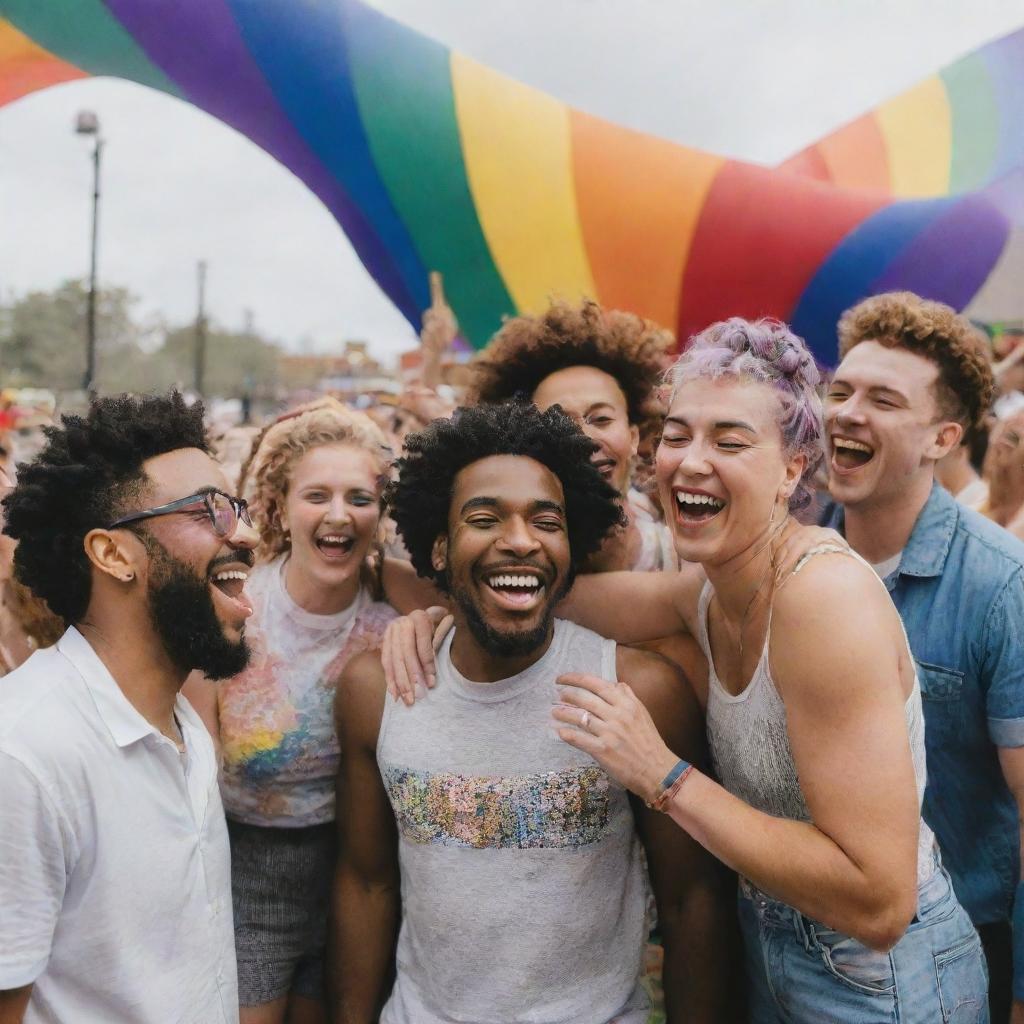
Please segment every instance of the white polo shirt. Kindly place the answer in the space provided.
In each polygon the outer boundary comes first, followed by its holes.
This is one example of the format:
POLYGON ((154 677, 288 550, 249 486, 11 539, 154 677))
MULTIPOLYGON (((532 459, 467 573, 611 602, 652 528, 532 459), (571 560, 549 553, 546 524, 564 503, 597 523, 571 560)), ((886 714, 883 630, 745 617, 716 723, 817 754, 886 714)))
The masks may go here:
POLYGON ((35 983, 25 1021, 64 1024, 217 1024, 239 1020, 231 901, 229 844, 217 780, 217 765, 212 741, 197 714, 180 695, 175 712, 187 748, 184 756, 134 709, 83 635, 71 627, 55 647, 34 653, 22 667, 0 680, 0 991, 35 983))

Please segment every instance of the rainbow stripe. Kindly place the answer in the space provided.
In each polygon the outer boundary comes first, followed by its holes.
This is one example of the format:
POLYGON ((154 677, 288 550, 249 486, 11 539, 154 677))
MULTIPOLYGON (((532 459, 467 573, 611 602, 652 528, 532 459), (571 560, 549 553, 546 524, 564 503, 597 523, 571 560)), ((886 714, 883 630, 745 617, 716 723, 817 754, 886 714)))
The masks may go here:
POLYGON ((71 79, 102 74, 123 77, 186 99, 247 135, 304 181, 337 219, 375 280, 414 325, 428 304, 427 271, 439 269, 465 336, 479 348, 507 315, 541 310, 552 297, 593 296, 606 305, 633 310, 677 331, 682 338, 724 315, 773 315, 793 322, 825 363, 833 359, 835 318, 850 303, 881 288, 908 287, 980 316, 1003 319, 1024 315, 1024 290, 1018 287, 1024 252, 1024 30, 985 46, 772 169, 726 159, 628 130, 570 108, 404 27, 356 0, 9 0, 0 0, 0 104, 71 79))

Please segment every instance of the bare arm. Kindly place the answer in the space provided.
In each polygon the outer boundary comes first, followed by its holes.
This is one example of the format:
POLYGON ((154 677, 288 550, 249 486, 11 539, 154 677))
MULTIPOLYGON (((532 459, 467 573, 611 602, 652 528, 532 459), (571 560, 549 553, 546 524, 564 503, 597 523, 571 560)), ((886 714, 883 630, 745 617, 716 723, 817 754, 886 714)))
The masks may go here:
POLYGON ((696 599, 702 574, 698 568, 687 565, 678 572, 612 572, 588 574, 577 577, 570 592, 558 607, 558 616, 575 622, 620 643, 632 644, 653 641, 673 634, 689 632, 686 609, 696 599))
POLYGON ((14 989, 0 991, 0 1024, 21 1024, 30 999, 33 986, 31 984, 14 989))
POLYGON ((448 604, 448 598, 430 581, 418 576, 411 563, 399 558, 388 557, 383 560, 382 581, 386 599, 391 606, 404 615, 416 610, 423 609, 433 606, 444 606, 448 604))
MULTIPOLYGON (((665 951, 663 978, 667 1024, 709 1024, 742 1018, 742 1011, 733 1001, 743 990, 740 949, 735 910, 735 876, 665 814, 647 808, 642 801, 633 797, 633 810, 645 849, 665 951)), ((659 656, 619 647, 617 668, 620 678, 629 678, 635 693, 647 709, 667 746, 706 771, 707 757, 703 716, 687 681, 677 669, 659 656)))
POLYGON ((337 791, 339 847, 332 898, 328 961, 332 1016, 334 1024, 369 1024, 376 1021, 383 1003, 392 969, 395 942, 400 918, 400 883, 397 850, 397 834, 391 807, 376 763, 376 746, 384 704, 385 684, 378 656, 366 653, 353 659, 342 674, 336 700, 336 724, 342 755, 337 791))
MULTIPOLYGON (((756 810, 700 772, 691 773, 670 804, 672 817, 707 849, 762 890, 874 948, 888 949, 902 936, 916 909, 916 852, 919 812, 904 709, 906 695, 901 683, 901 660, 909 659, 895 612, 868 569, 849 559, 822 556, 776 596, 771 665, 786 706, 788 731, 795 764, 812 822, 782 819, 756 810)), ((587 677, 572 678, 591 693, 564 698, 592 712, 592 734, 561 728, 561 738, 593 754, 618 779, 641 796, 653 797, 677 758, 660 740, 645 710, 630 689, 587 677)), ((570 723, 572 711, 555 710, 555 717, 570 723)))

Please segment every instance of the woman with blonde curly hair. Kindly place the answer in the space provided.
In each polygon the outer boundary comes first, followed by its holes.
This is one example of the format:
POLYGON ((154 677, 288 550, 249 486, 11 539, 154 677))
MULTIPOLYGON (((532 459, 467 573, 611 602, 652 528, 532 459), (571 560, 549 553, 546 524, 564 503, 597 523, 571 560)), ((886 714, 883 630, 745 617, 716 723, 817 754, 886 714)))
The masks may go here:
POLYGON ((232 845, 232 882, 242 1024, 324 1021, 322 959, 334 855, 334 785, 339 755, 333 720, 334 690, 343 667, 354 654, 379 647, 384 627, 396 615, 389 606, 375 600, 362 568, 378 533, 381 496, 391 459, 383 435, 368 417, 328 399, 299 408, 264 431, 247 472, 246 493, 261 539, 258 562, 245 587, 255 609, 246 630, 252 653, 248 669, 216 687, 216 716, 223 757, 221 785, 232 845))

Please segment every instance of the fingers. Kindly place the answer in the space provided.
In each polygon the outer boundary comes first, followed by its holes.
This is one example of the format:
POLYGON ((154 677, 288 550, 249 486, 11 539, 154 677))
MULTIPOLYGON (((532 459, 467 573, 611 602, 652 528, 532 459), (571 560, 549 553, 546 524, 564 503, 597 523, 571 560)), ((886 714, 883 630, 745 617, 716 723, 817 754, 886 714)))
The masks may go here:
POLYGON ((595 735, 605 726, 604 721, 594 713, 580 709, 574 706, 555 704, 552 707, 552 717, 557 721, 569 726, 574 726, 595 735))
POLYGON ((432 648, 435 653, 439 650, 442 643, 454 624, 454 618, 450 613, 446 613, 438 623, 434 631, 432 642, 432 648))
POLYGON ((576 688, 559 687, 559 702, 553 706, 571 708, 578 721, 581 712, 587 712, 591 717, 591 721, 603 721, 613 711, 613 707, 608 702, 588 691, 576 688))
POLYGON ((412 625, 406 618, 397 620, 395 624, 396 641, 394 655, 392 661, 392 668, 396 693, 408 707, 415 702, 415 677, 409 672, 407 652, 412 642, 410 638, 412 631, 412 625))
POLYGON ((558 728, 557 734, 564 742, 591 755, 600 763, 604 747, 602 741, 589 732, 582 731, 577 728, 558 728))
POLYGON ((431 305, 434 307, 445 305, 445 298, 443 286, 443 279, 441 273, 437 271, 431 271, 429 274, 429 283, 431 299, 431 305))
MULTIPOLYGON (((420 674, 425 678, 428 688, 433 687, 436 681, 435 668, 435 648, 433 643, 434 631, 433 622, 427 613, 414 614, 410 619, 413 623, 413 641, 416 659, 418 663, 420 674)), ((414 667, 410 665, 410 670, 415 671, 414 667)))
POLYGON ((614 684, 593 675, 578 673, 568 673, 558 677, 556 683, 561 686, 568 687, 573 687, 593 694, 605 701, 614 704, 617 696, 624 692, 614 684))

